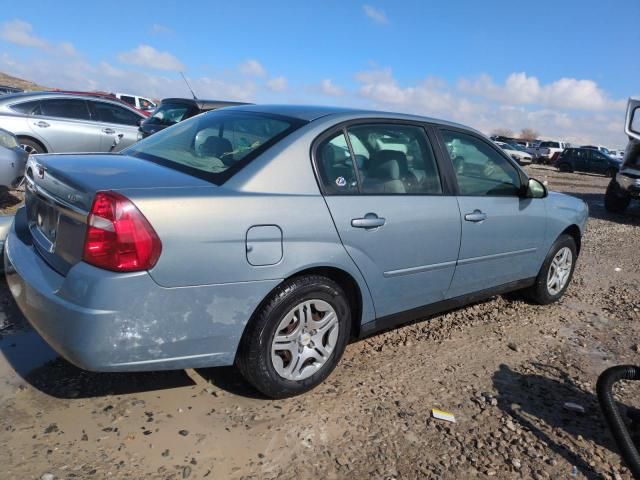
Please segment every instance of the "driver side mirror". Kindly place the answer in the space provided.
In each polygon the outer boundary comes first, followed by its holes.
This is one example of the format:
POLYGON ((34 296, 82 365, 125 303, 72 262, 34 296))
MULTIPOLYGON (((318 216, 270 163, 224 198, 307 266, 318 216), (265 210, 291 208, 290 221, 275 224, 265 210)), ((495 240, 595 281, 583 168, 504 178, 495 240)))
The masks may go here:
POLYGON ((528 183, 526 187, 526 193, 525 198, 544 198, 548 196, 548 191, 546 187, 543 183, 538 180, 533 178, 529 178, 528 183))

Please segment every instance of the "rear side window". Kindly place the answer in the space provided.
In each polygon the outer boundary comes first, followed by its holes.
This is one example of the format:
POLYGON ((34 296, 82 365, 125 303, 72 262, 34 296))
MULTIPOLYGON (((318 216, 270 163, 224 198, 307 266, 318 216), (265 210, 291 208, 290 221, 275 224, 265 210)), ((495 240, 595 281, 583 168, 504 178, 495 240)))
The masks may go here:
POLYGON ((11 105, 11 109, 19 113, 28 115, 37 113, 35 111, 39 105, 40 101, 36 100, 32 101, 23 102, 11 105))
POLYGON ((89 120, 90 118, 89 111, 85 100, 75 99, 47 99, 45 100, 41 100, 40 104, 41 114, 47 116, 80 120, 89 120))
POLYGON ((94 108, 96 113, 96 119, 101 122, 126 125, 136 126, 141 117, 126 109, 116 105, 104 102, 92 102, 94 108))
POLYGON ((133 106, 135 106, 135 98, 131 96, 121 95, 120 98, 123 101, 133 106))
POLYGON ((327 194, 339 194, 341 195, 358 193, 358 186, 357 179, 350 151, 348 147, 343 131, 330 138, 322 142, 318 147, 316 151, 317 166, 324 189, 327 194))
POLYGON ((352 126, 347 128, 348 143, 343 131, 322 143, 316 149, 316 161, 325 192, 329 194, 350 194, 357 193, 373 195, 388 194, 441 194, 443 190, 434 154, 424 130, 421 126, 376 123, 352 126))
POLYGON ((217 184, 221 183, 250 160, 302 125, 304 122, 286 117, 274 116, 244 112, 233 112, 216 111, 191 118, 172 127, 161 131, 135 144, 124 151, 125 154, 144 158, 210 180, 217 184))

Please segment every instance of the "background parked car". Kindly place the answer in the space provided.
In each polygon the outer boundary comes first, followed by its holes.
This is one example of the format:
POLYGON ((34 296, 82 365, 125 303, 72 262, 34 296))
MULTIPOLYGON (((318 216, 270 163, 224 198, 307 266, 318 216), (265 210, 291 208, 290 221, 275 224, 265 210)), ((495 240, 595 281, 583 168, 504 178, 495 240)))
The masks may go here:
POLYGON ((13 87, 5 85, 0 85, 0 95, 3 95, 17 93, 23 92, 25 90, 15 87, 13 87))
POLYGON ((611 152, 608 148, 603 146, 588 145, 584 145, 579 148, 586 148, 596 150, 601 152, 607 155, 611 156, 611 152))
POLYGON ((566 148, 570 147, 569 143, 558 141, 542 141, 539 145, 534 147, 530 147, 528 150, 534 157, 542 163, 549 163, 554 153, 561 152, 566 148))
POLYGON ((632 200, 640 201, 640 98, 630 98, 628 102, 625 124, 625 133, 628 137, 628 144, 625 151, 623 164, 619 172, 613 177, 608 186, 605 195, 605 207, 608 211, 616 213, 621 213, 625 211, 630 204, 632 200))
POLYGON ((593 148, 569 148, 565 150, 560 154, 555 163, 557 167, 560 171, 571 172, 576 171, 596 173, 604 174, 610 177, 615 177, 620 168, 622 162, 594 149, 593 148))
POLYGON ((525 149, 520 146, 502 142, 495 142, 498 146, 521 165, 527 165, 532 163, 532 156, 525 149))
POLYGON ((156 103, 149 99, 144 97, 133 95, 121 93, 114 93, 113 95, 117 98, 123 101, 137 109, 146 112, 152 112, 157 107, 156 103))
POLYGON ((19 146, 16 136, 12 133, 4 129, 0 128, 0 185, 8 187, 15 186, 24 175, 25 166, 29 155, 26 151, 19 146))
POLYGON ((139 129, 140 137, 144 138, 165 128, 201 113, 225 107, 239 105, 244 105, 247 103, 238 102, 191 99, 187 98, 167 98, 162 100, 160 104, 149 118, 142 122, 139 129))
POLYGON ((12 132, 16 135, 21 146, 30 153, 112 152, 120 150, 137 141, 139 124, 145 117, 140 113, 119 100, 94 95, 53 92, 30 92, 0 97, 0 127, 12 132))

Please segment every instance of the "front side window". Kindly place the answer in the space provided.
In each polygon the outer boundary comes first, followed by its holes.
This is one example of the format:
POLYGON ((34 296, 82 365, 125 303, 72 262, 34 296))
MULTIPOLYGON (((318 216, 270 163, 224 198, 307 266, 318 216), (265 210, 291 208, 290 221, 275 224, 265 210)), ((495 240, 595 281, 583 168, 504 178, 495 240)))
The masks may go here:
POLYGON ((520 178, 518 172, 514 166, 487 143, 474 136, 459 132, 443 130, 442 135, 448 153, 452 161, 457 179, 459 194, 471 196, 517 196, 520 191, 520 178))
POLYGON ((236 166, 241 167, 244 160, 249 160, 299 127, 303 123, 294 119, 241 112, 232 112, 216 111, 189 119, 155 134, 126 149, 123 153, 149 160, 208 179, 219 184, 228 178, 224 173, 236 166))
POLYGON ((145 110, 151 110, 156 107, 155 106, 153 103, 148 100, 143 98, 139 98, 139 101, 140 109, 145 110))
POLYGON ((98 121, 108 123, 127 125, 136 126, 141 118, 141 117, 130 111, 125 108, 109 103, 103 102, 92 102, 96 115, 98 121))
POLYGON ((90 118, 89 111, 85 100, 75 99, 46 99, 40 101, 40 109, 42 115, 54 117, 81 120, 89 120, 90 118))

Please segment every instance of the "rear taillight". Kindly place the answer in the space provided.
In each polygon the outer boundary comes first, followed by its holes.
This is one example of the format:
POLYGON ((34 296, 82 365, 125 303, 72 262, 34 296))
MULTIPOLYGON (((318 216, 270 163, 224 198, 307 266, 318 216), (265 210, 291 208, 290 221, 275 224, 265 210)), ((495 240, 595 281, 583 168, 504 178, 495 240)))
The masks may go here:
POLYGON ((162 247, 160 240, 148 221, 129 199, 122 195, 114 192, 109 191, 96 194, 87 223, 87 228, 83 256, 84 261, 95 266, 109 270, 120 272, 127 272, 147 270, 152 268, 156 263, 160 255, 162 247))

